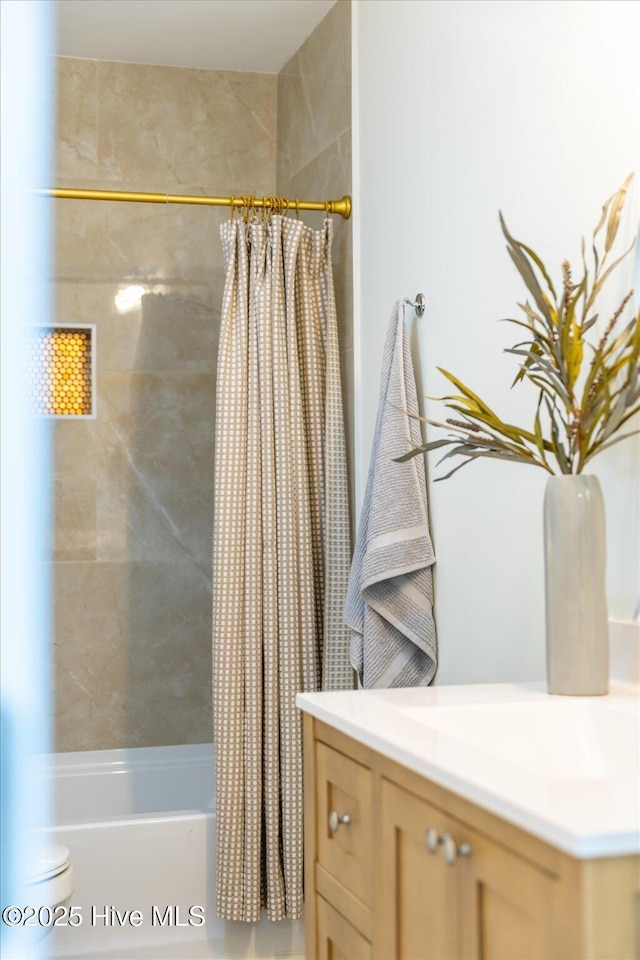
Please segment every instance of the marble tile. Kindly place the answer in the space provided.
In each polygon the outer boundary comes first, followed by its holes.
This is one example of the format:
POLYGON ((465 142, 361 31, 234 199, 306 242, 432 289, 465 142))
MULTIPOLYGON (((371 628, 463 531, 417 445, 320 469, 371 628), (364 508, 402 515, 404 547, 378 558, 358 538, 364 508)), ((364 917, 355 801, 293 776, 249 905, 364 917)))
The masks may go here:
MULTIPOLYGON (((288 196, 300 196, 300 190, 314 190, 314 197, 334 199, 351 193, 352 179, 351 135, 350 128, 329 143, 301 169, 295 175, 278 181, 278 190, 289 190, 288 196)), ((305 221, 321 223, 324 213, 305 212, 305 221)), ((336 218, 336 222, 342 222, 349 225, 351 221, 342 221, 342 218, 336 218)))
POLYGON ((279 183, 295 175, 331 142, 351 127, 350 2, 339 0, 298 51, 278 75, 278 126, 277 179, 279 183))
POLYGON ((53 560, 74 561, 96 560, 96 483, 95 479, 69 477, 64 480, 54 480, 54 514, 52 556, 53 560))
POLYGON ((332 80, 350 84, 351 78, 351 0, 338 0, 280 72, 279 76, 286 75, 304 76, 316 79, 332 80))
MULTIPOLYGON (((168 276, 178 279, 213 285, 220 291, 220 301, 224 280, 224 268, 223 251, 220 238, 220 227, 229 216, 229 208, 220 208, 183 205, 169 205, 166 215, 166 243, 170 258, 167 266, 168 276)), ((191 189, 175 192, 200 193, 217 196, 229 196, 236 193, 239 181, 234 183, 222 182, 206 185, 201 189, 191 189)), ((254 191, 253 182, 249 188, 254 191)))
POLYGON ((126 713, 128 617, 127 565, 70 562, 53 564, 54 606, 54 641, 56 714, 55 745, 58 751, 104 749, 127 746, 126 713))
POLYGON ((252 190, 266 192, 275 181, 275 144, 276 76, 268 75, 106 62, 98 62, 99 121, 98 126, 98 175, 125 181, 143 177, 151 181, 158 177, 179 184, 201 182, 202 171, 207 171, 209 182, 235 182, 237 193, 252 190))
POLYGON ((127 563, 54 563, 55 598, 56 750, 102 749, 211 740, 211 677, 210 567, 206 578, 195 564, 127 563))
MULTIPOLYGON (((98 748, 210 740, 210 615, 215 363, 224 271, 219 229, 229 210, 189 206, 56 201, 56 317, 59 322, 91 322, 97 324, 98 420, 55 423, 57 533, 55 547, 56 677, 59 750, 98 748), (115 305, 116 294, 137 283, 145 288, 145 298, 129 312, 119 313, 115 305)), ((58 63, 59 90, 57 186, 218 195, 275 193, 276 77, 60 59, 58 63)))
POLYGON ((56 58, 57 99, 55 165, 57 177, 80 178, 94 176, 97 162, 98 114, 97 62, 89 59, 56 58))
MULTIPOLYGON (((140 371, 149 370, 168 370, 215 374, 220 326, 220 305, 212 309, 194 297, 188 297, 179 291, 165 294, 151 293, 144 296, 141 303, 141 323, 136 352, 136 369, 140 371)), ((215 293, 216 304, 221 304, 223 291, 219 288, 215 293)))
POLYGON ((98 379, 98 401, 102 414, 98 421, 98 559, 103 560, 194 560, 200 563, 208 562, 211 555, 213 484, 215 377, 211 374, 133 372, 129 373, 104 373, 98 379))
POLYGON ((68 420, 53 420, 53 440, 54 474, 56 480, 79 479, 95 480, 96 474, 96 420, 68 420))
MULTIPOLYGON (((167 238, 167 223, 168 211, 164 206, 84 200, 56 200, 55 275, 58 279, 81 278, 85 280, 140 280, 151 279, 165 281, 174 278, 174 257, 167 238)), ((121 188, 128 189, 129 183, 121 188)))
POLYGON ((210 742, 212 738, 211 648, 211 565, 207 565, 205 578, 200 567, 187 562, 178 564, 130 564, 129 627, 132 635, 128 653, 127 714, 128 744, 134 746, 210 742))
POLYGON ((95 447, 96 424, 94 420, 52 420, 53 477, 53 515, 52 558, 60 560, 91 560, 96 558, 96 470, 95 447))
POLYGON ((165 370, 215 373, 222 295, 222 289, 216 285, 205 286, 193 283, 168 284, 152 282, 133 284, 127 280, 107 282, 86 282, 82 280, 60 280, 53 284, 56 323, 83 322, 97 324, 96 359, 98 372, 137 370, 141 371, 165 370), (145 292, 139 301, 137 292, 130 309, 121 313, 115 303, 132 286, 141 286, 145 292))
MULTIPOLYGON (((170 283, 188 281, 201 284, 220 283, 223 275, 223 260, 220 239, 220 225, 229 213, 221 209, 169 205, 81 200, 57 200, 56 205, 56 237, 55 278, 72 279, 170 283)), ((135 189, 134 185, 126 182, 121 189, 135 189)), ((198 187, 193 193, 205 192, 198 187)))
MULTIPOLYGON (((281 105, 278 117, 278 141, 279 145, 277 171, 277 181, 285 180, 293 176, 323 150, 325 146, 350 127, 350 92, 343 84, 295 77, 282 77, 279 81, 279 101, 281 105), (331 109, 324 109, 328 103, 331 109)), ((303 199, 315 199, 314 195, 303 199)))

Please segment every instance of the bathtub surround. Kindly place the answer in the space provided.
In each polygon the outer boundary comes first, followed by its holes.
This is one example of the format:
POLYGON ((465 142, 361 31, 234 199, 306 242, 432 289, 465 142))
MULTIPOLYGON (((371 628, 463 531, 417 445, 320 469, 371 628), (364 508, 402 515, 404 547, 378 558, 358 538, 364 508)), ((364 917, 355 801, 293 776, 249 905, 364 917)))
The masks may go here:
MULTIPOLYGON (((98 416, 95 421, 55 423, 55 538, 53 562, 55 616, 56 734, 58 749, 67 751, 209 741, 211 737, 210 635, 215 367, 224 270, 218 230, 230 212, 223 209, 67 200, 52 200, 57 227, 54 287, 57 323, 96 323, 98 416)), ((268 195, 275 193, 276 76, 58 58, 57 186, 231 195, 241 184, 268 195)))
MULTIPOLYGON (((230 214, 224 209, 64 200, 50 201, 57 223, 54 291, 57 321, 97 324, 98 421, 55 424, 55 519, 53 564, 55 617, 56 743, 61 751, 200 742, 210 740, 210 635, 215 365, 224 276, 219 227, 230 214)), ((58 102, 56 186, 229 195, 248 188, 258 195, 339 196, 350 192, 350 2, 339 0, 279 76, 56 58, 58 102), (276 156, 295 138, 298 144, 297 158, 276 173, 276 156), (310 85, 315 89, 313 117, 304 100, 310 85), (277 123, 276 98, 284 115, 277 123)), ((352 443, 351 224, 336 217, 333 253, 349 460, 352 443)), ((321 223, 322 216, 307 215, 309 223, 321 223)))
POLYGON ((331 262, 332 220, 316 232, 298 220, 274 216, 267 224, 226 221, 221 230, 227 273, 223 303, 217 376, 213 556, 213 650, 214 732, 217 790, 217 909, 221 918, 257 922, 264 907, 270 920, 298 919, 302 914, 303 802, 302 777, 302 719, 294 704, 296 692, 353 687, 348 651, 349 637, 341 617, 350 561, 349 520, 337 326, 331 262))

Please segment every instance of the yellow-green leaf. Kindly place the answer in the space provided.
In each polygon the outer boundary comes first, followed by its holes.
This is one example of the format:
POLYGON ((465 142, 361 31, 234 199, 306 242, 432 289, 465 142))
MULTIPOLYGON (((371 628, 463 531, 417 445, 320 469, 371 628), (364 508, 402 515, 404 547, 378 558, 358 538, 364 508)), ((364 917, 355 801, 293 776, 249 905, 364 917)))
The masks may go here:
POLYGON ((633 172, 626 179, 620 189, 614 196, 609 215, 605 243, 605 252, 608 253, 614 243, 618 228, 622 209, 624 205, 627 189, 633 177, 633 172))
POLYGON ((443 368, 437 367, 438 370, 452 383, 459 389, 467 400, 472 402, 478 410, 482 411, 487 415, 497 419, 495 413, 472 391, 467 387, 457 378, 452 374, 443 368))

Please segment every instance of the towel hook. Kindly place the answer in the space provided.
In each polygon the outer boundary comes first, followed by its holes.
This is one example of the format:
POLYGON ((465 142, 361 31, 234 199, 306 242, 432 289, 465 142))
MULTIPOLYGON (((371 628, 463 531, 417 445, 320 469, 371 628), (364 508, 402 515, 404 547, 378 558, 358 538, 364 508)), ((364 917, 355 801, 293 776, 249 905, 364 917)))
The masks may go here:
POLYGON ((418 293, 415 298, 415 302, 410 300, 409 298, 404 298, 403 302, 413 307, 418 317, 422 317, 424 315, 426 307, 426 300, 424 294, 418 293))

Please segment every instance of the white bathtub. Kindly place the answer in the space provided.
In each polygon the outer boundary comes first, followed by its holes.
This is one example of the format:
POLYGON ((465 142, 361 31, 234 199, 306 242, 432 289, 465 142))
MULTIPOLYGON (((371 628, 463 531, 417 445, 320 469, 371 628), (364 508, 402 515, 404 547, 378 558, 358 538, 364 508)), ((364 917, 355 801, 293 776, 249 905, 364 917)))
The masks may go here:
POLYGON ((81 908, 82 924, 75 927, 56 927, 45 941, 51 957, 126 960, 171 958, 178 960, 303 957, 303 924, 290 922, 250 924, 224 922, 215 916, 215 820, 212 748, 210 744, 60 754, 51 757, 55 814, 52 839, 69 847, 78 885, 71 904, 81 908))

